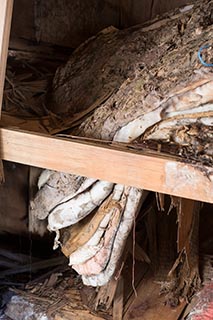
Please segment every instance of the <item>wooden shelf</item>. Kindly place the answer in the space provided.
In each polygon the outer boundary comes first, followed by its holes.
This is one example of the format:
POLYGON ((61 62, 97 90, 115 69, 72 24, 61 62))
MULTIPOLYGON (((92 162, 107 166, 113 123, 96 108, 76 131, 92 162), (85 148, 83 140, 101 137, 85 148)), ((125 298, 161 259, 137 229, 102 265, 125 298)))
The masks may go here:
POLYGON ((81 175, 145 189, 187 198, 213 203, 213 184, 212 177, 213 169, 202 166, 202 171, 198 165, 187 164, 176 158, 134 150, 130 150, 121 144, 119 145, 99 143, 94 141, 84 141, 77 138, 71 139, 61 138, 43 134, 33 133, 16 129, 0 128, 1 144, 0 155, 3 160, 8 160, 33 166, 81 175))

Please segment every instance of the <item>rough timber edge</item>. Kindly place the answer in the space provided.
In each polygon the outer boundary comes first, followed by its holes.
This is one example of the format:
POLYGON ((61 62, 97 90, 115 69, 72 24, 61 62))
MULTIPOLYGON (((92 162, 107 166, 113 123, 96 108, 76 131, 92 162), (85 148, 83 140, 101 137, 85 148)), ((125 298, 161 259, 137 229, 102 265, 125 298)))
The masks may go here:
MULTIPOLYGON (((13 0, 1 0, 0 3, 0 116, 1 118, 1 114, 3 95, 4 85, 6 68, 7 62, 7 58, 9 42, 11 24, 13 8, 13 0)), ((0 183, 4 180, 4 176, 2 163, 0 158, 0 183)))
MULTIPOLYGON (((75 139, 71 141, 66 139, 53 137, 16 129, 8 129, 5 127, 0 129, 0 138, 1 142, 0 157, 2 159, 21 163, 29 165, 77 174, 134 186, 145 189, 187 198, 213 203, 213 180, 212 175, 213 169, 209 167, 204 167, 200 168, 196 165, 188 164, 179 161, 173 158, 147 154, 123 149, 116 146, 106 145, 75 139)), ((13 6, 13 0, 1 0, 0 5, 0 113, 1 110, 9 39, 13 6)), ((0 175, 2 174, 0 165, 0 175)))
POLYGON ((186 163, 175 157, 154 153, 131 149, 122 144, 104 143, 93 140, 82 140, 76 137, 69 139, 14 129, 4 128, 0 128, 1 145, 0 154, 1 159, 58 171, 66 172, 132 186, 144 189, 205 202, 213 203, 213 168, 194 164, 186 163))

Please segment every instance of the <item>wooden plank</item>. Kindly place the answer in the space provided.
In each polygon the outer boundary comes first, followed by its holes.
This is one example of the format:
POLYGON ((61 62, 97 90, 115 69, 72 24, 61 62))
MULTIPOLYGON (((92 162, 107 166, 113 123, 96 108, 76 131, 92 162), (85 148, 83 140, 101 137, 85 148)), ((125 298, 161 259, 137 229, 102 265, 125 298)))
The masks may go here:
POLYGON ((14 39, 24 39, 31 40, 31 39, 35 40, 35 26, 34 11, 35 1, 29 0, 17 0, 15 1, 14 2, 14 7, 13 12, 14 12, 12 21, 11 32, 11 37, 14 39))
POLYGON ((90 320, 104 320, 104 318, 94 315, 87 310, 83 310, 79 309, 80 310, 64 311, 62 310, 60 315, 58 314, 55 315, 54 320, 68 320, 73 319, 90 320))
POLYGON ((47 117, 49 116, 41 117, 40 119, 36 118, 22 118, 15 116, 9 114, 3 111, 1 117, 1 126, 7 127, 11 127, 16 129, 20 129, 26 131, 31 131, 41 133, 49 133, 47 129, 45 128, 48 128, 48 123, 52 120, 47 117))
MULTIPOLYGON (((11 23, 13 6, 13 0, 1 0, 0 3, 0 116, 1 118, 1 113, 3 96, 4 84, 6 68, 7 60, 7 55, 9 42, 10 32, 11 23)), ((2 163, 1 158, 0 160, 0 182, 1 184, 4 180, 4 175, 2 163)))
POLYGON ((1 0, 0 3, 0 110, 1 108, 3 96, 4 83, 6 67, 9 42, 11 24, 13 5, 13 0, 1 0))
POLYGON ((123 307, 124 289, 124 284, 122 276, 119 280, 117 289, 115 295, 115 296, 113 304, 113 320, 122 320, 123 318, 123 307))
MULTIPOLYGON (((190 238, 193 227, 193 223, 196 212, 200 210, 200 204, 190 199, 180 199, 179 201, 178 216, 178 237, 177 244, 178 248, 178 253, 182 251, 185 247, 187 252, 188 248, 189 250, 190 242, 190 238)), ((199 228, 198 226, 195 227, 199 228)))
POLYGON ((103 305, 105 310, 109 310, 112 304, 117 288, 118 284, 118 280, 116 280, 113 276, 112 279, 105 285, 100 287, 98 291, 98 293, 95 300, 95 310, 97 310, 101 307, 102 307, 103 305))
POLYGON ((121 145, 101 143, 77 139, 69 139, 49 136, 4 128, 0 128, 1 145, 0 156, 3 160, 7 160, 43 168, 72 173, 79 175, 96 178, 104 180, 154 191, 197 200, 213 203, 213 168, 209 167, 205 167, 199 168, 198 166, 181 162, 174 158, 132 149, 126 147, 121 145))
POLYGON ((133 300, 126 310, 123 319, 126 320, 134 319, 137 320, 143 319, 144 320, 157 320, 161 319, 166 320, 177 320, 186 306, 186 302, 182 301, 176 308, 172 308, 165 303, 166 299, 165 295, 160 294, 160 288, 161 290, 160 284, 155 281, 154 277, 147 278, 143 280, 137 290, 138 295, 133 300))
POLYGON ((199 268, 199 230, 200 202, 194 201, 193 200, 180 198, 178 201, 177 211, 178 217, 178 237, 177 242, 178 256, 173 266, 168 275, 170 285, 169 289, 171 293, 170 296, 170 301, 176 301, 177 297, 180 296, 184 298, 190 299, 196 291, 200 288, 201 282, 199 268))

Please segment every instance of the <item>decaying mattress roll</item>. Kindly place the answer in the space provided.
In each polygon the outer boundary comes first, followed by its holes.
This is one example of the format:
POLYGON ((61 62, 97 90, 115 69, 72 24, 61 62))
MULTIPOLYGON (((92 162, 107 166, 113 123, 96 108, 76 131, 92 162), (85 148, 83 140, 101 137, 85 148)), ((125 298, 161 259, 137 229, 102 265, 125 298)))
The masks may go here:
MULTIPOLYGON (((202 163, 212 163, 213 93, 212 52, 213 34, 212 17, 213 1, 205 0, 175 11, 146 26, 139 26, 123 31, 112 28, 106 29, 80 46, 73 54, 67 64, 58 69, 53 82, 51 99, 49 101, 49 109, 71 119, 82 114, 83 119, 79 125, 78 121, 70 130, 70 134, 106 140, 112 140, 121 142, 150 141, 175 145, 180 154, 184 154, 202 163)), ((70 265, 82 275, 83 282, 88 285, 101 286, 107 283, 115 273, 116 264, 121 256, 127 237, 132 228, 136 212, 144 195, 143 191, 135 188, 68 174, 49 171, 44 171, 39 180, 39 190, 31 205, 31 214, 41 219, 48 219, 48 229, 57 233, 55 245, 60 244, 63 252, 70 260, 70 265), (68 228, 68 237, 62 244, 59 240, 59 230, 68 228)))

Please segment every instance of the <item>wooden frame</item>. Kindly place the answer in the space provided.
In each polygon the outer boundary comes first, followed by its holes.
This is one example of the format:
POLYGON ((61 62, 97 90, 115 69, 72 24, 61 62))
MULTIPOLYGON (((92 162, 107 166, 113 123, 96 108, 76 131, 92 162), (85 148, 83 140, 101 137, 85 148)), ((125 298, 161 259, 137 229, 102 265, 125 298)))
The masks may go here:
POLYGON ((204 201, 213 203, 213 181, 212 177, 213 169, 202 166, 202 170, 196 165, 186 164, 179 159, 166 156, 128 149, 125 145, 119 144, 104 143, 92 141, 84 141, 77 138, 69 139, 49 136, 44 134, 32 133, 15 129, 0 128, 1 144, 0 155, 2 159, 39 167, 44 168, 81 175, 137 187, 162 193, 166 193, 181 197, 204 201))
MULTIPOLYGON (((27 131, 21 131, 22 127, 22 121, 18 122, 17 128, 9 128, 12 123, 2 120, 0 131, 0 158, 2 159, 39 167, 62 171, 133 186, 162 193, 166 193, 177 196, 213 203, 213 182, 212 175, 213 169, 202 166, 202 170, 196 165, 187 164, 179 159, 152 153, 141 152, 134 150, 130 150, 124 145, 117 145, 85 140, 84 141, 77 139, 68 139, 51 136, 47 134, 34 133, 27 131)), ((1 0, 0 6, 0 106, 2 100, 8 45, 13 4, 13 0, 1 0)), ((38 124, 33 128, 39 128, 38 124)))
MULTIPOLYGON (((13 0, 1 0, 0 3, 0 119, 1 117, 1 113, 3 96, 4 84, 6 68, 7 60, 7 56, 8 48, 10 33, 11 24, 13 7, 13 0)), ((4 180, 4 176, 2 162, 0 157, 0 183, 4 180)))
POLYGON ((3 95, 4 84, 6 67, 8 47, 9 41, 11 24, 13 7, 13 0, 1 0, 0 3, 0 110, 1 110, 3 95))

